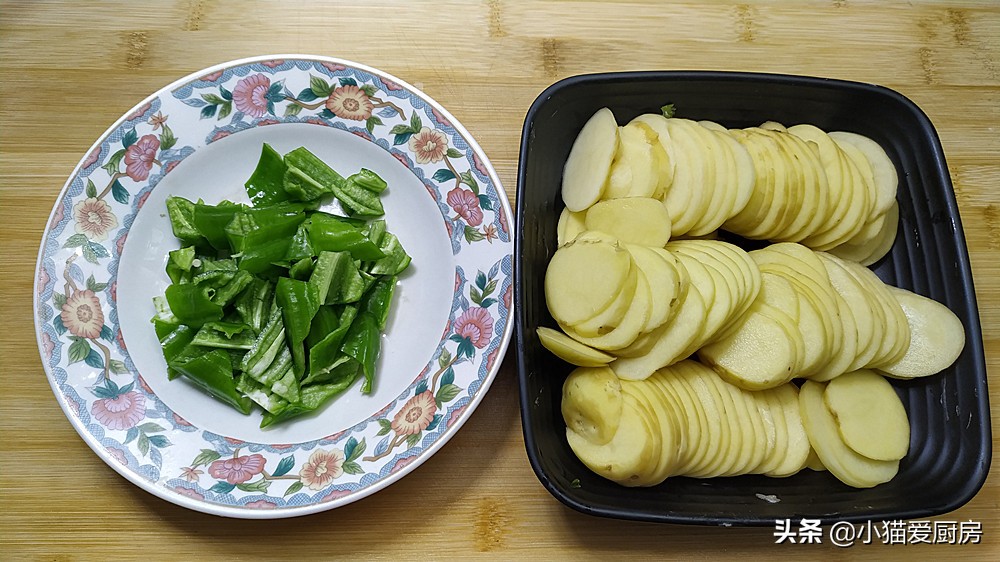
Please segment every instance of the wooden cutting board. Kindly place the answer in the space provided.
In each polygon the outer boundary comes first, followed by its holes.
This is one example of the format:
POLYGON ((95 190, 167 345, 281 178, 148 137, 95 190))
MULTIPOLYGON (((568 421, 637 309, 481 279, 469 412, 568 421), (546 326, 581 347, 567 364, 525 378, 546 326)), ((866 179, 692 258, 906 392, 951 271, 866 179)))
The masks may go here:
MULTIPOLYGON (((513 202, 521 125, 529 104, 552 82, 574 74, 619 70, 715 69, 803 74, 877 83, 898 90, 921 106, 938 129, 951 170, 973 266, 989 371, 1000 369, 1000 16, 1000 3, 989 1, 864 2, 853 0, 764 2, 524 1, 215 2, 197 0, 161 2, 0 2, 0 257, 3 381, 0 397, 0 559, 77 560, 137 559, 480 558, 512 559, 701 558, 848 556, 871 559, 922 557, 976 559, 1000 559, 1000 486, 994 473, 976 498, 959 510, 932 520, 981 523, 980 544, 882 548, 860 545, 838 552, 824 535, 823 545, 775 545, 774 528, 731 529, 650 525, 589 517, 563 507, 542 488, 527 462, 521 433, 513 355, 509 354, 491 391, 459 434, 412 474, 378 494, 336 510, 293 520, 236 522, 189 511, 152 496, 130 484, 95 456, 71 428, 52 396, 35 346, 31 294, 39 240, 56 196, 81 156, 105 129, 139 100, 179 77, 225 60, 270 53, 314 53, 360 61, 406 79, 446 106, 473 133, 492 160, 513 202)), ((991 380, 991 402, 1000 405, 1000 383, 991 380)))

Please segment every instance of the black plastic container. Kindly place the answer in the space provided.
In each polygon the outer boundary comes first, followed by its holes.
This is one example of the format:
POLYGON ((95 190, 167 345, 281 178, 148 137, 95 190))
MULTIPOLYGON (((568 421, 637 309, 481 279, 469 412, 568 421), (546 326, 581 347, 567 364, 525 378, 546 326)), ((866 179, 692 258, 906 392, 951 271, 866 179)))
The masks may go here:
POLYGON ((517 189, 516 286, 515 346, 520 383, 522 420, 528 457, 542 485, 567 506, 592 515, 659 522, 723 525, 774 525, 776 519, 815 518, 825 522, 922 518, 946 513, 968 502, 980 489, 988 473, 991 455, 991 433, 986 372, 980 324, 966 246, 953 190, 940 142, 931 122, 914 103, 890 89, 866 84, 796 76, 717 72, 634 72, 576 76, 560 81, 543 92, 528 111, 523 129, 517 189), (535 335, 536 326, 555 326, 544 303, 544 268, 556 248, 556 223, 563 206, 560 194, 562 169, 574 139, 588 118, 600 107, 610 107, 621 125, 642 113, 657 112, 666 103, 675 103, 678 117, 713 120, 729 127, 755 126, 769 119, 786 124, 811 123, 825 130, 846 130, 866 135, 881 144, 896 165, 899 178, 900 228, 894 248, 873 269, 885 282, 934 298, 951 308, 966 326, 967 344, 956 364, 935 377, 894 383, 909 414, 912 429, 910 451, 893 481, 867 490, 850 489, 828 474, 807 470, 786 480, 754 476, 709 479, 673 478, 654 488, 625 488, 594 475, 574 456, 566 441, 559 404, 562 383, 572 368, 544 350, 535 335))

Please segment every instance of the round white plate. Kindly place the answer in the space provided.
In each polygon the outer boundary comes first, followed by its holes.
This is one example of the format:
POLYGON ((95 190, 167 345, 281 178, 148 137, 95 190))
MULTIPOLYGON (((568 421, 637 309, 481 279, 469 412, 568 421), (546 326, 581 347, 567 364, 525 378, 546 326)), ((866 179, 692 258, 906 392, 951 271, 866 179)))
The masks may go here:
POLYGON ((399 479, 437 451, 469 417, 494 379, 511 335, 512 227, 508 202, 495 171, 473 138, 445 109, 418 90, 381 71, 348 61, 316 56, 290 55, 240 60, 219 65, 181 79, 150 96, 110 127, 77 166, 58 197, 45 232, 36 268, 35 291, 36 334, 43 364, 57 399, 76 430, 103 460, 139 487, 176 504, 217 515, 250 518, 292 517, 338 507, 369 495, 399 479), (314 415, 261 430, 259 410, 247 417, 215 401, 181 378, 170 382, 153 326, 153 296, 162 295, 169 282, 164 270, 168 251, 180 247, 166 215, 165 198, 171 194, 213 203, 226 199, 247 202, 243 184, 255 167, 264 141, 281 153, 303 145, 346 176, 364 167, 379 173, 390 186, 383 195, 387 224, 414 260, 400 279, 382 346, 374 393, 361 395, 358 383, 314 415))

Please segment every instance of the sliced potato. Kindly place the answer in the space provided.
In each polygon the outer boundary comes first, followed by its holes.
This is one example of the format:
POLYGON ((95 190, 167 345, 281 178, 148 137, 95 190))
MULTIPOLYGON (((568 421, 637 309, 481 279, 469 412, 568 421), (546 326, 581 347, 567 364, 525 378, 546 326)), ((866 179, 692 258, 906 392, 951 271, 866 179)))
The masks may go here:
POLYGON ((899 304, 905 315, 909 326, 910 340, 908 350, 898 361, 879 365, 878 370, 895 377, 910 378, 934 375, 946 369, 957 360, 964 348, 966 339, 964 327, 960 319, 946 306, 934 300, 903 289, 887 286, 889 291, 899 304))
POLYGON ((706 305, 698 289, 694 286, 689 286, 686 296, 673 320, 651 333, 653 344, 644 354, 634 357, 622 356, 609 365, 619 377, 626 380, 642 380, 647 378, 659 369, 670 365, 686 357, 681 355, 698 336, 705 322, 706 305))
POLYGON ((774 389, 775 396, 781 407, 780 410, 787 436, 787 442, 785 448, 785 455, 777 468, 765 473, 765 475, 775 477, 786 477, 796 474, 805 468, 811 448, 809 439, 804 421, 800 411, 799 391, 794 384, 787 383, 774 389))
POLYGON ((571 211, 567 208, 563 208, 557 223, 557 245, 560 247, 575 239, 578 235, 586 230, 585 221, 586 211, 576 212, 571 211))
POLYGON ((594 444, 604 444, 609 442, 618 430, 623 409, 620 382, 611 370, 606 367, 587 368, 583 367, 574 370, 567 378, 563 385, 562 391, 561 412, 567 427, 587 441, 594 444))
POLYGON ((869 488, 891 480, 898 471, 899 461, 884 461, 871 459, 859 454, 845 444, 840 435, 836 421, 824 403, 823 395, 825 384, 813 381, 806 381, 799 391, 800 410, 804 426, 810 443, 824 466, 837 478, 848 485, 857 488, 869 488))
POLYGON ((906 412, 895 391, 885 378, 870 370, 858 370, 838 377, 829 382, 824 392, 825 405, 836 420, 840 436, 847 445, 856 452, 871 459, 886 461, 901 460, 909 449, 910 428, 906 412))
POLYGON ((898 177, 895 166, 882 147, 876 142, 865 136, 850 132, 836 131, 828 134, 839 144, 851 144, 863 154, 872 166, 876 196, 874 200, 873 208, 876 214, 881 214, 887 212, 889 208, 895 201, 898 188, 898 177))
POLYGON ((550 312, 557 321, 572 325, 593 317, 610 305, 621 291, 632 267, 631 255, 622 247, 605 242, 578 240, 556 250, 547 267, 545 277, 545 298, 550 312))
POLYGON ((538 327, 536 332, 542 345, 556 356, 573 365, 588 367, 596 367, 605 365, 613 360, 613 356, 577 342, 560 331, 544 327, 538 327))
POLYGON ((656 142, 647 137, 648 128, 643 128, 636 125, 628 125, 619 129, 619 141, 618 149, 611 167, 607 185, 601 198, 610 199, 629 197, 650 197, 655 193, 659 180, 659 162, 655 160, 652 142, 656 142))
POLYGON ((604 232, 626 243, 658 247, 662 247, 670 240, 671 226, 669 213, 660 200, 646 197, 629 197, 622 199, 615 199, 600 201, 587 210, 584 223, 587 230, 604 232))
POLYGON ((780 311, 756 300, 744 318, 740 327, 726 337, 701 348, 698 352, 699 358, 731 383, 749 390, 759 390, 778 386, 792 379, 796 374, 800 365, 802 348, 801 337, 798 333, 793 320, 780 311))
POLYGON ((651 311, 651 291, 645 274, 636 267, 636 282, 635 296, 618 325, 605 333, 595 336, 586 336, 568 325, 559 325, 570 337, 584 344, 597 349, 612 351, 626 347, 633 343, 640 333, 647 322, 651 311))
POLYGON ((567 441, 574 453, 590 470, 603 477, 625 486, 640 486, 643 476, 649 472, 653 463, 658 462, 660 441, 654 437, 654 430, 650 428, 646 420, 637 410, 632 397, 623 395, 623 404, 629 402, 630 406, 623 406, 618 429, 610 441, 604 444, 596 444, 586 439, 580 434, 567 427, 567 441))
POLYGON ((613 113, 607 108, 601 108, 585 124, 576 138, 568 156, 563 173, 562 195, 566 208, 576 212, 583 211, 598 201, 603 195, 612 164, 619 142, 619 129, 613 113))

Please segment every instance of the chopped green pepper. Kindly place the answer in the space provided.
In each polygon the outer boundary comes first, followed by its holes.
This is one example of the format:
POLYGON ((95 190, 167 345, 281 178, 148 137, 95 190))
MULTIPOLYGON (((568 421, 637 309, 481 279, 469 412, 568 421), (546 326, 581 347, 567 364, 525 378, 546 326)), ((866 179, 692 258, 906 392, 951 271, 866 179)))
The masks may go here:
POLYGON ((211 300, 208 288, 192 284, 171 284, 165 291, 166 300, 169 305, 169 309, 181 323, 196 327, 199 327, 206 322, 220 320, 223 315, 223 308, 211 300))
POLYGON ((249 414, 252 408, 252 401, 237 390, 229 355, 221 350, 214 350, 198 355, 186 361, 173 363, 171 366, 214 397, 229 404, 244 414, 249 414))
POLYGON ((305 282, 283 277, 277 282, 275 294, 277 304, 281 308, 287 340, 292 353, 296 376, 303 376, 305 372, 305 359, 304 342, 309 332, 311 323, 320 306, 317 290, 313 285, 305 282))
POLYGON ((285 165, 280 154, 265 142, 256 169, 244 185, 251 202, 254 206, 275 204, 289 200, 289 196, 283 189, 283 179, 285 171, 285 165))

